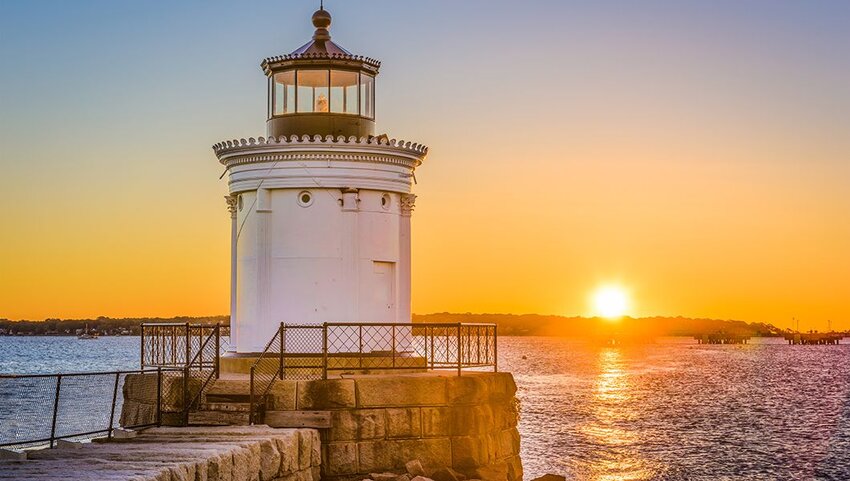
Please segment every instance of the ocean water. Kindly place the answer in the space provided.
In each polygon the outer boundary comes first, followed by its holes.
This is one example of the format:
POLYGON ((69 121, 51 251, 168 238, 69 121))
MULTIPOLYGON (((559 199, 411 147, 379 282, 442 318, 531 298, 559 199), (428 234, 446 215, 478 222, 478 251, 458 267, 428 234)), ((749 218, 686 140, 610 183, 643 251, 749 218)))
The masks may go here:
POLYGON ((850 480, 850 345, 816 346, 789 346, 780 339, 759 339, 748 345, 700 345, 683 338, 660 339, 654 344, 625 347, 604 347, 554 338, 508 338, 500 341, 501 368, 515 372, 521 403, 522 456, 527 477, 549 472, 566 475, 568 479, 610 481, 657 480, 850 480))
MULTIPOLYGON (((500 369, 515 373, 521 407, 522 456, 527 480, 546 473, 564 474, 567 479, 605 481, 672 480, 850 480, 850 344, 834 346, 789 346, 777 339, 759 339, 748 345, 698 345, 688 338, 664 338, 653 344, 617 347, 605 347, 567 339, 532 337, 500 337, 500 369)), ((138 368, 138 337, 127 337, 82 341, 69 337, 14 338, 0 337, 0 373, 89 371, 138 368)))

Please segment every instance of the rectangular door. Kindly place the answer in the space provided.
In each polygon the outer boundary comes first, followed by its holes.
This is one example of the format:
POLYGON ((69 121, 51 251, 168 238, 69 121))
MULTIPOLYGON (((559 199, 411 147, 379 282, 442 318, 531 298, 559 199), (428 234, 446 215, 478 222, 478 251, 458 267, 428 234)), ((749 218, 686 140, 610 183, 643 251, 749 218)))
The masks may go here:
POLYGON ((391 262, 374 261, 375 289, 375 309, 380 317, 375 321, 384 322, 395 322, 395 263, 391 262))

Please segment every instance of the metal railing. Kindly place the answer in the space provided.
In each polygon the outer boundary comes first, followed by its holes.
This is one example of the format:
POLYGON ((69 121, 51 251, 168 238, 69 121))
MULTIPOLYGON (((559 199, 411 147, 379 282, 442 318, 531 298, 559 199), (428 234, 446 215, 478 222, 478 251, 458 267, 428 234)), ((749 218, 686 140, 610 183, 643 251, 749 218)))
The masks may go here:
POLYGON ((141 326, 141 368, 153 366, 164 368, 178 369, 182 375, 182 400, 178 403, 181 422, 185 426, 189 421, 189 413, 197 408, 205 392, 220 375, 220 355, 227 350, 230 332, 229 326, 180 323, 146 323, 141 326))
POLYGON ((498 368, 497 326, 493 324, 451 323, 332 323, 295 325, 282 323, 260 356, 251 367, 250 419, 252 423, 261 418, 266 396, 277 379, 328 379, 329 373, 403 371, 454 370, 459 376, 466 369, 498 368))
MULTIPOLYGON (((149 367, 184 367, 202 351, 201 346, 211 333, 216 332, 216 359, 227 350, 230 333, 230 327, 217 324, 162 323, 141 323, 140 356, 140 363, 142 368, 149 367)), ((212 361, 211 357, 207 356, 206 361, 212 361)), ((202 357, 200 361, 205 361, 202 357)))
POLYGON ((264 409, 266 396, 271 389, 276 379, 283 379, 284 353, 283 345, 284 327, 282 322, 274 335, 258 358, 252 365, 250 371, 249 424, 253 424, 264 416, 264 409))
POLYGON ((52 448, 58 440, 85 440, 104 435, 111 439, 115 427, 136 428, 155 426, 161 424, 162 389, 164 368, 143 370, 78 373, 15 375, 0 375, 0 448, 11 449, 26 449, 48 446, 52 448), (149 389, 156 392, 141 393, 155 402, 155 407, 131 419, 125 419, 116 407, 122 405, 124 398, 123 387, 128 375, 138 374, 155 376, 157 382, 142 384, 142 389, 149 389))
POLYGON ((221 326, 214 326, 200 342, 196 353, 183 368, 183 394, 184 398, 182 416, 183 425, 188 425, 190 411, 197 408, 203 395, 211 385, 211 380, 219 378, 220 372, 220 334, 221 326))

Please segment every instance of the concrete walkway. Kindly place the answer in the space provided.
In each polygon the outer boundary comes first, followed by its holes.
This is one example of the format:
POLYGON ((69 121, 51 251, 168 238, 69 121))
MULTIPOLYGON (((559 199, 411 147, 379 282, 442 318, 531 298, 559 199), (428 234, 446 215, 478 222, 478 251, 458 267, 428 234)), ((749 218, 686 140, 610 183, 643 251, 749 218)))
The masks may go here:
POLYGON ((29 451, 25 461, 0 460, 0 480, 65 481, 320 481, 321 447, 318 431, 311 429, 276 429, 263 426, 229 426, 222 427, 151 428, 129 439, 77 444, 64 443, 59 448, 29 451))

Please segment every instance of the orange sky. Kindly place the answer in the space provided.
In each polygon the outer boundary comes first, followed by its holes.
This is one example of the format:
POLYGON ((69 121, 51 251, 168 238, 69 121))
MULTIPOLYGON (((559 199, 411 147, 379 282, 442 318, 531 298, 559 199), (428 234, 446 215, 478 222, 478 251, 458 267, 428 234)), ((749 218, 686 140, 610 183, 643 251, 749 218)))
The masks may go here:
MULTIPOLYGON (((598 285, 617 282, 630 290, 634 316, 675 315, 766 321, 785 327, 797 316, 803 329, 850 328, 850 43, 844 5, 809 7, 789 2, 771 12, 740 12, 731 1, 709 12, 659 1, 619 16, 594 5, 574 8, 542 1, 551 14, 542 18, 525 2, 474 2, 452 5, 457 18, 446 18, 434 4, 360 10, 349 4, 332 5, 334 39, 353 51, 382 59, 377 108, 379 131, 427 144, 431 153, 417 173, 413 247, 414 312, 494 312, 590 315, 589 296, 598 285)), ((144 5, 45 10, 4 4, 2 64, 17 66, 0 72, 0 186, 8 202, 0 214, 0 318, 203 315, 228 312, 229 227, 220 168, 209 146, 222 139, 264 135, 265 87, 259 59, 295 49, 310 37, 309 15, 315 6, 304 2, 276 20, 261 16, 262 8, 229 16, 223 4, 206 9, 144 5), (50 53, 62 75, 44 75, 43 58, 50 53), (53 38, 40 38, 38 25, 50 30, 53 38)))

